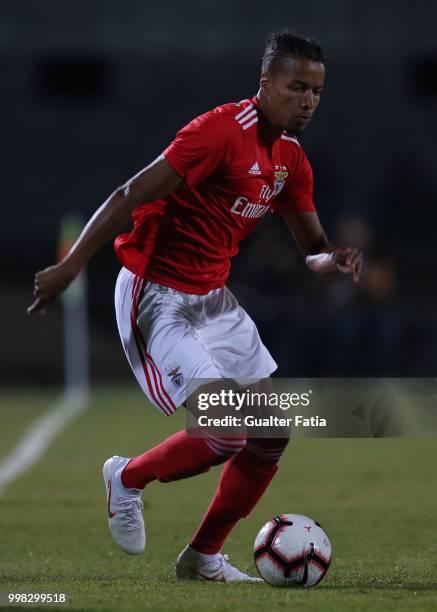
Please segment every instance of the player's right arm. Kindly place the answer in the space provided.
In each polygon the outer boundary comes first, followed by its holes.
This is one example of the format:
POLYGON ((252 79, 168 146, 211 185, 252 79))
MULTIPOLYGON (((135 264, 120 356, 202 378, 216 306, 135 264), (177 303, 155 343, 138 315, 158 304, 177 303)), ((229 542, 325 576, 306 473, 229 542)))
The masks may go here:
POLYGON ((34 292, 35 300, 27 310, 28 313, 43 312, 46 305, 55 299, 67 288, 98 249, 114 236, 127 222, 133 209, 141 204, 163 198, 173 192, 179 185, 182 179, 161 155, 148 166, 114 191, 111 195, 96 211, 86 225, 66 257, 59 263, 36 273, 34 281, 34 292))

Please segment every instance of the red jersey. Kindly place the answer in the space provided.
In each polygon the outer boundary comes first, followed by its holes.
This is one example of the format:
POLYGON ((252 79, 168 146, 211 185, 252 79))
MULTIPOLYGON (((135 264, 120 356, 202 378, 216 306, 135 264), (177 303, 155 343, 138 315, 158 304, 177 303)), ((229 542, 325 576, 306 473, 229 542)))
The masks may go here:
POLYGON ((284 133, 273 141, 268 135, 257 97, 237 103, 224 104, 196 118, 178 132, 175 139, 163 153, 168 163, 185 181, 165 199, 142 205, 133 212, 134 230, 129 234, 123 234, 116 239, 115 246, 117 255, 123 265, 136 274, 158 283, 187 293, 204 294, 225 284, 230 272, 230 259, 237 254, 239 242, 257 227, 266 214, 286 210, 303 212, 315 210, 313 199, 313 179, 311 167, 297 140, 293 135, 284 133))

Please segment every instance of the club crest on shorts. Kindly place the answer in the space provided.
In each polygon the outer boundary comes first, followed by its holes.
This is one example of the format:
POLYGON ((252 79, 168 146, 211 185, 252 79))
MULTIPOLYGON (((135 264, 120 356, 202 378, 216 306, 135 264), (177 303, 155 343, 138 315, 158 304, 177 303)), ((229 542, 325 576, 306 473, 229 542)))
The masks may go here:
POLYGON ((166 369, 166 373, 168 377, 169 376, 173 384, 174 384, 178 387, 181 387, 184 381, 184 379, 183 375, 180 371, 180 366, 176 364, 172 364, 166 369))
POLYGON ((288 177, 289 173, 286 166, 278 164, 275 165, 275 170, 274 174, 275 178, 274 185, 274 194, 275 196, 279 194, 283 188, 285 184, 285 179, 288 177))

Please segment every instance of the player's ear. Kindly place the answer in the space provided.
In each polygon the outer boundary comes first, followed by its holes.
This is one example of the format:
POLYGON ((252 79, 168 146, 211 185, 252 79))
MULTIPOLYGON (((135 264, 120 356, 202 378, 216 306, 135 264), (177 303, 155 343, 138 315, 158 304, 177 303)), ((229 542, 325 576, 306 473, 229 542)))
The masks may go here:
POLYGON ((266 72, 262 72, 260 78, 260 90, 266 92, 264 93, 268 93, 271 85, 271 79, 270 75, 266 72))

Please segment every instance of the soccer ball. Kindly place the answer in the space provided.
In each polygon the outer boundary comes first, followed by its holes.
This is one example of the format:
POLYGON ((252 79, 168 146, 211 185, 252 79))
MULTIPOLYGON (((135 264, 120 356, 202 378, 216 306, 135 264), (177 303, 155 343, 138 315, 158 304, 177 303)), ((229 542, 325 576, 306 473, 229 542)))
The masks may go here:
POLYGON ((270 585, 279 587, 298 586, 309 587, 314 586, 322 580, 330 565, 332 554, 331 544, 327 535, 319 523, 306 516, 295 514, 283 514, 273 518, 262 527, 256 538, 254 546, 254 554, 255 564, 260 575, 270 585))

